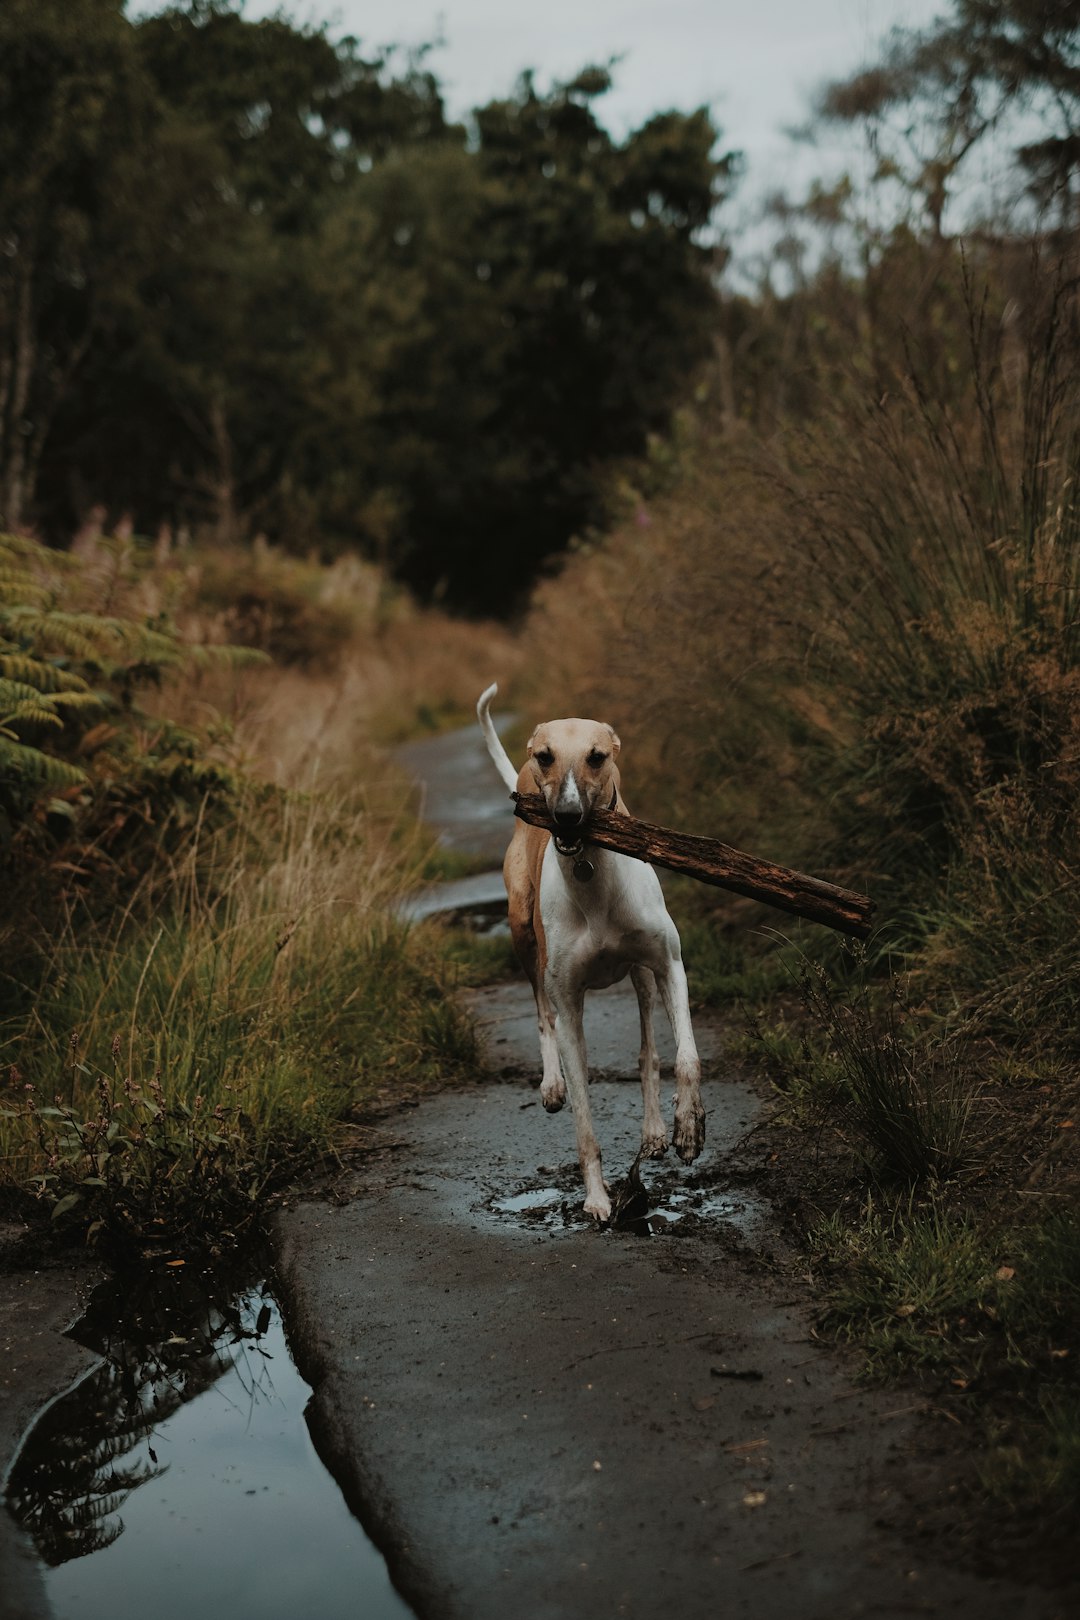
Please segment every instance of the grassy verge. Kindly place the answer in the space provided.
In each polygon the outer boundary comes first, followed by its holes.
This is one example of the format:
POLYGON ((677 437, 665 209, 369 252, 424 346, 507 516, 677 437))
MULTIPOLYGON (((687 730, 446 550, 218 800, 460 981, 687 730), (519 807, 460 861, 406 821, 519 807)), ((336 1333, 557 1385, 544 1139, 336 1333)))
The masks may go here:
POLYGON ((67 926, 6 977, 0 1056, 8 1072, 8 1100, 0 1126, 0 1167, 9 1186, 29 1185, 51 1206, 54 1218, 126 1254, 154 1247, 226 1242, 256 1215, 269 1186, 334 1149, 342 1120, 394 1091, 454 1075, 476 1062, 472 1031, 450 995, 455 975, 433 940, 394 922, 389 907, 400 872, 363 817, 324 800, 276 801, 253 811, 240 848, 219 850, 215 860, 193 846, 176 865, 166 897, 150 908, 138 893, 118 917, 67 926))
POLYGON ((93 1242, 116 1259, 229 1247, 257 1222, 274 1187, 335 1154, 365 1109, 476 1067, 475 1037, 452 995, 467 969, 438 930, 406 928, 396 906, 410 883, 447 873, 408 810, 409 787, 373 746, 384 688, 372 673, 370 642, 382 607, 367 570, 350 583, 334 571, 257 555, 236 569, 183 567, 132 542, 95 541, 77 566, 29 542, 13 541, 0 607, 0 655, 13 702, 0 733, 16 767, 1 803, 6 840, 0 985, 0 1199, 21 1208, 33 1196, 57 1233, 93 1242), (253 648, 239 653, 219 639, 228 632, 253 648))
MULTIPOLYGON (((806 1237, 826 1300, 820 1328, 861 1347, 868 1377, 889 1380, 904 1372, 916 1377, 931 1407, 963 1426, 977 1460, 967 1482, 971 1498, 1013 1519, 1013 1530, 1032 1533, 1036 1560, 1044 1559, 1046 1544, 1074 1522, 1080 1499, 1080 1392, 1075 1371, 1080 1344, 1080 1220, 1075 1211, 1039 1211, 1026 1221, 992 1211, 905 1201, 868 1203, 855 1221, 834 1215, 812 1226, 806 1237)), ((1010 1548, 1009 1563, 1017 1570, 1015 1549, 1010 1548)))
POLYGON ((1033 1063, 1021 1067, 984 1035, 951 1031, 923 1000, 916 1004, 866 959, 849 963, 846 980, 803 965, 800 997, 766 1000, 749 1025, 744 1049, 774 1084, 776 1151, 788 1164, 797 1233, 818 1291, 820 1332, 860 1348, 865 1376, 876 1381, 915 1379, 929 1411, 945 1416, 965 1437, 967 1501, 984 1540, 1009 1525, 1011 1571, 1029 1573, 1056 1548, 1080 1506, 1080 1224, 1074 1130, 1080 1084, 1033 1063))

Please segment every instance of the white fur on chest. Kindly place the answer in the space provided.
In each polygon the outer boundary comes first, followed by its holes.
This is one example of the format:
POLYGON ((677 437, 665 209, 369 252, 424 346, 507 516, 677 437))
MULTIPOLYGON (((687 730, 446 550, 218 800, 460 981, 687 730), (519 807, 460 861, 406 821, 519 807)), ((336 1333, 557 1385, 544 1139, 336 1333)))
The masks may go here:
POLYGON ((559 855, 552 841, 545 852, 540 881, 540 910, 547 939, 549 971, 574 979, 584 988, 601 988, 623 979, 633 966, 654 968, 670 956, 675 929, 667 913, 659 880, 653 868, 631 858, 590 846, 585 854, 595 871, 587 882, 573 876, 574 858, 559 855))

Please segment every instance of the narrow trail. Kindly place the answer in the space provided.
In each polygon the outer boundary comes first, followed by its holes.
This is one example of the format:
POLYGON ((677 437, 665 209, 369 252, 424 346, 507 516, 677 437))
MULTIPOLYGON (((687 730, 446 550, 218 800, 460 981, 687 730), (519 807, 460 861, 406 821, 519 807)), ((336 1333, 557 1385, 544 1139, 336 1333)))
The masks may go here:
MULTIPOLYGON (((583 1217, 570 1111, 549 1118, 539 1106, 532 997, 523 982, 474 994, 491 1079, 428 1100, 385 1123, 374 1151, 355 1167, 347 1202, 308 1201, 278 1218, 277 1241, 294 1350, 315 1392, 309 1419, 321 1452, 422 1620, 648 1620, 673 1611, 693 1620, 826 1620, 869 1614, 1065 1620, 1054 1595, 945 1566, 917 1533, 919 1518, 948 1518, 950 1495, 937 1426, 910 1396, 855 1385, 852 1360, 814 1338, 809 1294, 784 1250, 753 1125, 760 1108, 753 1088, 724 1062, 722 1026, 699 1019, 709 1121, 706 1154, 688 1171, 669 1161, 648 1168, 653 1233, 598 1231, 583 1217)), ((622 1171, 633 1157, 640 1124, 633 992, 620 987, 592 998, 587 1016, 597 1125, 609 1173, 622 1171)), ((411 747, 406 763, 427 782, 427 820, 454 804, 453 841, 483 836, 498 849, 510 834, 510 816, 499 784, 471 732, 411 747)))

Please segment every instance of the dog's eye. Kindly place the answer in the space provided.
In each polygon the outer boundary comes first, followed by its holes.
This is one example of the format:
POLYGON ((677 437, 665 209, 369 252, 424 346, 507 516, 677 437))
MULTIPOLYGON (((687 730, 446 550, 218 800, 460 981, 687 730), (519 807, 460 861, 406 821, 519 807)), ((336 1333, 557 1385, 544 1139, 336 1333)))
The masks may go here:
POLYGON ((538 751, 535 756, 536 762, 544 769, 550 768, 554 761, 554 753, 549 749, 545 748, 538 751))
POLYGON ((597 769, 604 763, 607 758, 607 754, 597 749, 593 749, 587 756, 587 763, 592 769, 597 769))

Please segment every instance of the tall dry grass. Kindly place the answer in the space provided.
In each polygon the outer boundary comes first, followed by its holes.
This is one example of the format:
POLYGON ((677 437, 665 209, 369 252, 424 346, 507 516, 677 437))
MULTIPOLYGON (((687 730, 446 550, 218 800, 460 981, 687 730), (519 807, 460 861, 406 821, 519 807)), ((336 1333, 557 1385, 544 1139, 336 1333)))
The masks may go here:
MULTIPOLYGON (((409 786, 376 743, 428 702, 436 725, 486 681, 500 642, 399 604, 386 613, 363 568, 313 566, 260 556, 239 560, 236 590, 248 603, 267 567, 273 570, 273 609, 288 623, 290 661, 230 670, 213 661, 179 668, 141 703, 145 734, 178 726, 219 762, 224 783, 212 815, 175 823, 165 788, 132 865, 102 893, 91 861, 53 887, 47 914, 13 932, 0 986, 0 1056, 9 1080, 0 1110, 0 1191, 31 1186, 64 1225, 74 1223, 125 1257, 167 1239, 173 1248, 200 1245, 248 1225, 270 1181, 333 1149, 355 1109, 472 1068, 477 1060, 472 1028, 451 996, 456 972, 437 939, 400 922, 396 904, 431 840, 411 819, 409 786), (331 591, 332 620, 321 617, 322 590, 331 591)), ((80 606, 87 611, 172 617, 192 641, 213 644, 244 625, 222 612, 223 574, 206 600, 198 558, 92 535, 81 541, 80 606)), ((65 873, 71 865, 58 846, 51 863, 65 873)))
POLYGON ((1031 1023, 1049 1015, 1063 1031, 1075 1022, 1080 776, 1080 322, 1069 267, 1030 261, 1024 288, 1010 266, 1010 299, 980 289, 957 261, 966 328, 948 341, 966 360, 940 388, 935 358, 896 352, 889 387, 852 376, 823 378, 816 412, 764 440, 752 427, 706 421, 672 491, 635 511, 607 541, 570 558, 561 574, 538 592, 528 633, 534 644, 556 650, 541 672, 555 702, 599 710, 625 737, 630 803, 785 861, 870 887, 892 925, 892 942, 944 984, 1031 1023))
POLYGON ((326 566, 286 556, 266 545, 213 552, 163 542, 133 564, 133 588, 144 611, 173 613, 191 641, 211 644, 238 640, 268 653, 274 663, 233 680, 201 668, 171 685, 164 703, 170 713, 198 722, 212 716, 226 725, 247 764, 264 779, 284 785, 316 782, 339 791, 363 788, 384 799, 386 782, 401 783, 385 762, 385 751, 404 738, 470 722, 477 694, 493 679, 512 680, 523 659, 520 643, 508 628, 492 621, 463 621, 434 608, 419 607, 371 565, 347 555, 326 566))

